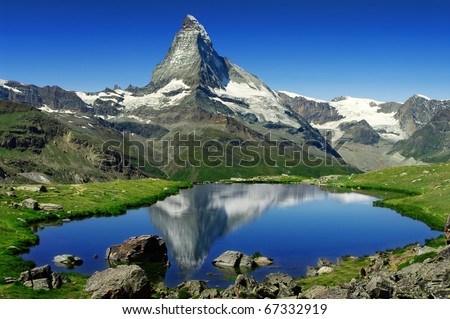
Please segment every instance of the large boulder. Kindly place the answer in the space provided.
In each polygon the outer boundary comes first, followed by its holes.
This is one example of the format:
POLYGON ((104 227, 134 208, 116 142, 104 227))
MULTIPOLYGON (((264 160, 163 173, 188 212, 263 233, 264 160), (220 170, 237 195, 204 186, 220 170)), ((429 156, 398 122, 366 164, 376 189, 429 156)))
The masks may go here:
POLYGON ((23 282, 24 286, 31 288, 34 290, 48 290, 52 289, 52 283, 51 278, 40 278, 42 279, 37 279, 23 282))
POLYGON ((112 246, 107 249, 105 258, 106 260, 121 263, 144 262, 158 262, 167 263, 168 259, 167 254, 167 248, 165 242, 161 237, 154 235, 144 235, 137 237, 133 237, 127 240, 122 244, 112 246))
POLYGON ((45 266, 37 267, 28 271, 23 272, 20 274, 19 281, 20 281, 24 282, 33 280, 46 278, 50 278, 52 273, 51 267, 48 265, 43 265, 45 266))
POLYGON ((35 200, 31 198, 30 198, 23 200, 21 204, 22 206, 22 207, 31 209, 35 210, 39 210, 39 205, 38 201, 35 200))
POLYGON ((112 268, 99 272, 94 273, 88 280, 84 290, 91 295, 92 299, 118 299, 141 298, 150 298, 152 290, 151 289, 150 283, 144 270, 136 265, 120 265, 116 268, 112 268))
POLYGON ((212 261, 213 265, 220 267, 232 267, 236 268, 239 267, 240 261, 243 255, 243 253, 236 251, 226 251, 212 261))
POLYGON ((19 281, 23 283, 24 286, 32 288, 34 290, 43 290, 58 289, 65 283, 70 282, 70 279, 65 276, 58 273, 53 272, 48 264, 44 266, 37 267, 28 271, 23 272, 20 274, 19 281))
POLYGON ((218 267, 233 268, 246 268, 250 269, 256 267, 255 261, 249 256, 237 251, 226 251, 218 257, 212 261, 213 265, 218 267))

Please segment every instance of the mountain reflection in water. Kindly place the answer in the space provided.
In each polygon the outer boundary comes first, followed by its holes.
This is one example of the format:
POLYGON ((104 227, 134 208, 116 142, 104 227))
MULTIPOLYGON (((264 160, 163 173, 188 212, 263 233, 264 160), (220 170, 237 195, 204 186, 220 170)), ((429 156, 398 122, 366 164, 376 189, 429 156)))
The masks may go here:
POLYGON ((239 184, 228 185, 220 184, 208 184, 181 191, 178 195, 167 198, 163 201, 157 203, 150 207, 152 225, 161 231, 167 243, 170 254, 184 276, 192 274, 202 266, 208 255, 212 244, 221 237, 261 216, 270 207, 282 207, 293 206, 304 202, 320 200, 328 198, 347 203, 354 202, 372 204, 373 198, 368 196, 352 193, 332 193, 323 191, 316 187, 308 184, 295 185, 239 184))

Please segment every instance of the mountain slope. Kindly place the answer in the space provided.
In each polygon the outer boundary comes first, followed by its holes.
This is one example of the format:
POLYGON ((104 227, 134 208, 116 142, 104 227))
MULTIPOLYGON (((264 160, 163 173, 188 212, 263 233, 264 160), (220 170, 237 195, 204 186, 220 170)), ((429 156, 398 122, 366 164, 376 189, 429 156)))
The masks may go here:
POLYGON ((119 154, 105 153, 102 146, 105 141, 112 137, 120 138, 119 132, 106 128, 95 121, 69 114, 49 115, 29 106, 7 101, 0 101, 0 168, 2 178, 13 181, 62 182, 84 182, 134 178, 150 176, 163 176, 162 172, 154 169, 148 170, 143 170, 136 168, 137 158, 132 154, 126 157, 119 154))
POLYGON ((405 140, 399 142, 395 144, 393 150, 398 151, 404 156, 413 157, 420 160, 433 163, 450 161, 450 109, 444 109, 435 115, 428 124, 414 132, 412 136, 405 140))
POLYGON ((433 117, 439 112, 446 109, 450 109, 450 100, 434 100, 422 95, 415 95, 409 99, 400 107, 395 116, 398 120, 402 129, 406 131, 411 136, 414 132, 423 127, 432 120, 433 117))

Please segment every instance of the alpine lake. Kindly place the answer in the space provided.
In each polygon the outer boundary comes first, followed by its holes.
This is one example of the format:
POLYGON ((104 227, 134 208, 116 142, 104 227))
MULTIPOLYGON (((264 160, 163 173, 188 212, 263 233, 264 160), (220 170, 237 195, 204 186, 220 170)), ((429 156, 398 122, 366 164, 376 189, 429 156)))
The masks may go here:
POLYGON ((236 250, 251 256, 257 252, 274 260, 272 265, 254 269, 250 274, 260 282, 268 273, 283 272, 295 277, 304 276, 308 265, 315 266, 319 256, 333 261, 342 256, 363 256, 417 242, 423 243, 425 239, 437 237, 442 233, 432 230, 423 223, 401 215, 392 210, 372 206, 377 198, 357 193, 337 193, 307 184, 282 185, 278 184, 204 184, 181 190, 179 194, 169 197, 150 206, 129 210, 121 216, 91 218, 37 228, 36 233, 40 239, 39 244, 31 248, 29 253, 22 255, 24 259, 35 261, 37 265, 50 264, 55 271, 74 272, 90 275, 109 267, 104 258, 106 249, 131 237, 149 234, 154 234, 164 237, 171 267, 153 269, 150 264, 146 269, 151 280, 162 281, 171 288, 188 279, 206 280, 209 287, 225 287, 232 283, 239 270, 218 268, 211 264, 213 260, 227 250, 236 250), (60 254, 72 254, 82 258, 84 262, 81 266, 71 269, 59 267, 52 263, 53 257, 60 254))

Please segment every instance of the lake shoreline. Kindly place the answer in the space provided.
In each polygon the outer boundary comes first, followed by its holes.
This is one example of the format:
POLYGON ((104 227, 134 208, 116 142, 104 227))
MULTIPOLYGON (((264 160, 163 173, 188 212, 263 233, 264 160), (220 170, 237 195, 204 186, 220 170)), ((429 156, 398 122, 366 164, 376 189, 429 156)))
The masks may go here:
MULTIPOLYGON (((50 221, 61 221, 66 218, 71 218, 116 215, 124 213, 127 208, 153 204, 156 201, 177 193, 180 189, 192 187, 191 183, 181 183, 158 180, 158 187, 152 189, 153 195, 140 197, 136 196, 113 203, 112 194, 117 195, 124 187, 128 188, 134 183, 136 190, 143 187, 145 180, 115 182, 117 187, 112 187, 109 193, 102 188, 94 199, 99 206, 94 209, 73 209, 69 215, 67 207, 75 206, 71 201, 67 202, 67 197, 83 194, 83 192, 68 194, 67 189, 71 187, 76 188, 86 188, 95 189, 98 185, 55 185, 62 189, 62 197, 57 193, 35 195, 37 199, 49 199, 48 195, 54 195, 52 202, 65 205, 65 212, 47 214, 18 208, 18 214, 10 213, 12 209, 8 206, 19 199, 25 199, 29 194, 19 190, 14 198, 2 198, 3 202, 0 206, 0 213, 6 221, 10 231, 6 233, 7 241, 4 233, 0 250, 0 267, 2 274, 0 281, 0 298, 85 298, 85 294, 76 290, 81 290, 88 277, 71 274, 76 280, 70 291, 52 291, 43 294, 25 290, 17 284, 7 286, 3 281, 3 277, 10 276, 16 276, 22 271, 30 268, 31 263, 24 261, 19 255, 27 250, 38 242, 38 237, 30 230, 30 225, 37 222, 50 221), (109 206, 100 200, 102 196, 107 197, 106 201, 109 206), (131 184, 124 186, 127 182, 131 184)), ((406 194, 402 197, 396 197, 381 201, 380 205, 393 209, 402 214, 422 221, 429 226, 435 229, 442 230, 444 225, 440 222, 444 219, 443 214, 430 215, 425 202, 424 207, 416 206, 407 206, 402 201, 411 196, 424 196, 424 194, 407 188, 402 189, 401 186, 391 187, 384 185, 378 185, 371 182, 364 184, 364 180, 358 180, 354 177, 341 176, 332 181, 310 180, 294 177, 302 182, 356 191, 363 190, 368 193, 381 191, 387 193, 392 192, 406 194), (420 208, 421 215, 407 210, 412 208, 420 208)), ((276 183, 276 179, 272 178, 268 181, 263 178, 252 183, 276 183)), ((447 164, 441 164, 432 167, 447 169, 447 164)), ((437 239, 438 244, 442 246, 442 240, 437 239)), ((395 168, 399 169, 410 170, 414 168, 395 168)), ((293 180, 286 183, 299 183, 293 180)), ((109 183, 102 183, 101 187, 109 183)), ((423 170, 428 167, 419 167, 423 170)), ((444 206, 447 202, 441 202, 444 206)), ((248 181, 239 181, 244 183, 248 181)))

